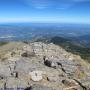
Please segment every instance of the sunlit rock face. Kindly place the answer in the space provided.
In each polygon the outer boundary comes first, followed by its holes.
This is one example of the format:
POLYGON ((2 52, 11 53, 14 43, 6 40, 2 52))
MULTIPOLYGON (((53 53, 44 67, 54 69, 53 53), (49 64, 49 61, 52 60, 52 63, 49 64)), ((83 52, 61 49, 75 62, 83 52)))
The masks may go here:
MULTIPOLYGON (((16 42, 16 43, 9 47, 9 45, 7 46, 11 49, 7 51, 9 52, 4 51, 6 52, 3 55, 3 59, 1 56, 0 59, 0 88, 13 88, 17 89, 19 87, 24 89, 25 90, 29 89, 30 90, 89 90, 90 88, 90 66, 87 62, 83 61, 80 57, 67 52, 62 48, 61 47, 51 43, 50 44, 46 44, 41 42, 23 43, 16 42)), ((2 48, 3 50, 3 47, 2 48)), ((5 50, 5 47, 4 48, 5 50)))

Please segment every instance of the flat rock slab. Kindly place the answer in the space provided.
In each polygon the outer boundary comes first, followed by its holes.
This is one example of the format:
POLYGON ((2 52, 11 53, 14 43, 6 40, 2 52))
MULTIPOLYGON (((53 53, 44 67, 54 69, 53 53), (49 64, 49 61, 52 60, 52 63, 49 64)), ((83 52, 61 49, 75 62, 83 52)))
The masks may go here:
POLYGON ((20 72, 27 74, 34 68, 35 68, 37 67, 32 64, 32 62, 31 64, 29 60, 25 58, 21 58, 20 60, 16 62, 16 66, 15 71, 20 72))
POLYGON ((17 88, 23 88, 23 89, 28 86, 28 82, 26 80, 22 79, 14 78, 15 77, 10 77, 6 79, 6 86, 4 87, 9 88, 14 88, 12 89, 17 90, 17 88))
POLYGON ((39 85, 34 85, 25 89, 26 90, 54 90, 50 88, 45 86, 39 85))
POLYGON ((0 76, 7 77, 11 76, 11 72, 9 67, 6 65, 7 66, 3 65, 0 65, 0 76))

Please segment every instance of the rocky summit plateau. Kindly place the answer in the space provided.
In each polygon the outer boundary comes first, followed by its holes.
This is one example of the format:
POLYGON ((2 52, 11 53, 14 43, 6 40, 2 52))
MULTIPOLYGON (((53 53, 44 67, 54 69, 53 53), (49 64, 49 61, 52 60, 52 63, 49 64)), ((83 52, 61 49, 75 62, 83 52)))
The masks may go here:
POLYGON ((90 64, 82 59, 77 55, 75 55, 66 51, 61 47, 52 43, 34 42, 11 42, 1 47, 0 48, 0 89, 5 90, 3 89, 13 90, 11 89, 16 90, 18 89, 23 90, 90 90, 90 64))

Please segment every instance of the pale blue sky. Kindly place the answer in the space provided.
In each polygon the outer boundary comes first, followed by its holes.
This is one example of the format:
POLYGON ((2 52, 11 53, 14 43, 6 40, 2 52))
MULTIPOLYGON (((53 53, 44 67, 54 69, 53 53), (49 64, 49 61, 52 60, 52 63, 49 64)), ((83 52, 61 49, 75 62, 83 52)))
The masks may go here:
POLYGON ((48 22, 57 23, 57 22, 64 23, 62 22, 67 23, 81 23, 90 24, 90 0, 0 0, 0 21, 1 23, 10 22, 48 22))

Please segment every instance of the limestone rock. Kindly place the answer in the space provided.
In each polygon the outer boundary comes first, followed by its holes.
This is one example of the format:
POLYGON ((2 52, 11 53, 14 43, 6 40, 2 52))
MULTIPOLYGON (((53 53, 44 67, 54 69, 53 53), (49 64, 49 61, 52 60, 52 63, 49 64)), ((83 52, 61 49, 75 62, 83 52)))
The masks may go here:
POLYGON ((56 68, 57 67, 57 63, 53 61, 46 60, 45 59, 44 64, 49 67, 56 68))
POLYGON ((15 88, 20 87, 26 90, 51 90, 53 89, 47 87, 51 87, 55 90, 90 90, 90 65, 81 59, 76 55, 74 55, 65 51, 64 49, 58 46, 51 43, 52 44, 47 44, 40 42, 30 42, 26 43, 21 43, 21 44, 17 46, 15 45, 16 48, 9 49, 11 50, 4 55, 2 56, 6 59, 0 62, 0 87, 6 88, 4 87, 15 88), (28 87, 30 88, 25 88, 28 87))
POLYGON ((34 57, 34 52, 25 51, 27 52, 24 52, 20 55, 23 57, 34 57))
POLYGON ((6 84, 6 88, 15 88, 16 89, 17 88, 19 84, 19 80, 15 78, 11 77, 12 78, 7 78, 6 84))
POLYGON ((28 61, 31 59, 25 58, 20 58, 20 60, 16 61, 16 66, 15 71, 18 72, 24 73, 27 74, 33 69, 31 68, 35 68, 35 66, 30 62, 28 61))
POLYGON ((67 90, 74 90, 72 89, 78 90, 82 90, 83 88, 79 85, 80 84, 75 81, 76 80, 69 79, 64 79, 66 80, 62 80, 62 83, 65 85, 66 89, 67 90))
POLYGON ((50 76, 46 78, 49 80, 47 81, 54 82, 58 82, 59 78, 54 76, 50 76))
POLYGON ((32 71, 34 72, 30 72, 29 75, 30 75, 32 80, 35 81, 41 81, 43 78, 42 73, 44 72, 40 71, 32 71))
POLYGON ((12 89, 17 90, 17 88, 22 88, 24 90, 25 87, 28 87, 28 82, 22 78, 23 79, 13 78, 15 77, 10 77, 6 79, 6 83, 5 88, 14 88, 12 89))
POLYGON ((62 83, 67 86, 77 86, 79 84, 73 80, 69 79, 64 79, 66 80, 62 80, 62 83))
POLYGON ((1 89, 5 88, 5 80, 0 80, 0 89, 3 88, 1 89))
POLYGON ((4 77, 8 77, 11 76, 11 72, 9 67, 5 65, 0 65, 0 75, 4 77))
POLYGON ((26 90, 54 90, 50 88, 42 85, 34 85, 25 89, 26 90))

